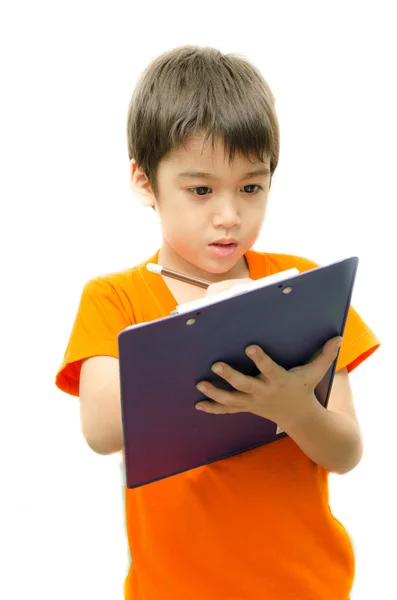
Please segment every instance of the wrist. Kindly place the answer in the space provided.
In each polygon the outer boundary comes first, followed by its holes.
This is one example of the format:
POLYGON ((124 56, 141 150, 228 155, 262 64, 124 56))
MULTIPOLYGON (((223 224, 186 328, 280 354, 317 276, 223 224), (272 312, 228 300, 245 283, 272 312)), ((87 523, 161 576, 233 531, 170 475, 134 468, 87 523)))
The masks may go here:
POLYGON ((289 409, 284 411, 277 417, 276 421, 277 425, 287 433, 292 430, 297 428, 300 429, 317 417, 325 409, 319 402, 314 393, 304 398, 299 398, 294 404, 293 408, 289 407, 289 409))

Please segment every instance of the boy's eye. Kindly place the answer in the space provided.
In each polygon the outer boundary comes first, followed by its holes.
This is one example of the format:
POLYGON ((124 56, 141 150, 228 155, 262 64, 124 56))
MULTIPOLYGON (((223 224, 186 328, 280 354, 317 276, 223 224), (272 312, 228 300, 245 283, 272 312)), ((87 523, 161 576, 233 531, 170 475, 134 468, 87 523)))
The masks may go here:
POLYGON ((200 186, 198 187, 190 188, 189 192, 190 191, 194 194, 198 196, 203 196, 207 195, 209 189, 211 188, 204 186, 200 186))
POLYGON ((244 188, 243 188, 246 193, 251 194, 255 193, 260 190, 264 190, 263 189, 261 186, 255 184, 251 184, 244 186, 244 188), (251 189, 253 188, 258 188, 256 189, 251 189))
MULTIPOLYGON (((205 196, 212 191, 210 187, 204 186, 197 186, 199 187, 194 187, 189 189, 189 191, 198 196, 205 196)), ((249 195, 252 195, 256 193, 260 190, 263 190, 263 187, 256 184, 250 184, 243 187, 242 190, 249 195)))

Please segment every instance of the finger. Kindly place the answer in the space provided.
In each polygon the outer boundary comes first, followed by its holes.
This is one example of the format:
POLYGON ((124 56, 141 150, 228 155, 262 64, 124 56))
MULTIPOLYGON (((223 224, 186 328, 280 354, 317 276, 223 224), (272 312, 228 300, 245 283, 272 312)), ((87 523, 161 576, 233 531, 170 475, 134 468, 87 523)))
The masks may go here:
POLYGON ((270 381, 276 379, 283 377, 285 377, 286 373, 285 369, 272 360, 260 347, 256 346, 249 346, 246 350, 247 354, 255 364, 263 376, 270 381))
POLYGON ((197 410, 211 414, 235 414, 241 412, 245 412, 239 407, 226 406, 216 402, 206 401, 201 401, 196 404, 195 407, 197 410))
POLYGON ((202 393, 208 398, 224 406, 239 407, 244 405, 244 398, 246 395, 240 392, 236 391, 227 391, 219 389, 209 382, 205 381, 206 382, 201 382, 196 386, 198 390, 202 393))
POLYGON ((338 336, 327 341, 318 356, 305 367, 316 385, 322 380, 336 358, 343 339, 338 336))
POLYGON ((210 296, 216 294, 220 292, 226 291, 233 287, 237 285, 246 285, 254 280, 247 278, 243 278, 241 279, 237 279, 225 280, 209 285, 206 291, 205 295, 210 296))
POLYGON ((248 394, 253 394, 258 387, 258 381, 255 377, 247 376, 226 364, 222 363, 215 363, 212 368, 213 372, 226 381, 236 390, 243 393, 248 394))

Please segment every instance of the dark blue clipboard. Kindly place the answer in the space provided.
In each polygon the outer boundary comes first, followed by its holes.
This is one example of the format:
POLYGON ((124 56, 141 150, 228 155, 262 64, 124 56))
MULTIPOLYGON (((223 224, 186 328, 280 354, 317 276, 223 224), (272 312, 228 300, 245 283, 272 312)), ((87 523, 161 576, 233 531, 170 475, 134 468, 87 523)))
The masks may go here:
MULTIPOLYGON (((194 311, 130 327, 121 332, 118 336, 122 411, 127 488, 134 488, 214 462, 285 437, 286 433, 278 433, 275 423, 250 414, 216 416, 196 411, 195 404, 204 397, 194 388, 199 380, 210 380, 223 389, 231 388, 210 370, 214 362, 222 360, 244 373, 255 376, 258 372, 252 362, 244 353, 248 344, 258 344, 272 359, 287 369, 307 363, 330 338, 343 334, 358 266, 358 257, 352 257, 327 266, 316 268, 263 288, 240 294, 229 299, 194 311), (282 292, 287 286, 293 288, 289 294, 282 292), (186 323, 195 318, 194 325, 186 323)), ((336 366, 336 360, 316 389, 316 395, 322 406, 327 406, 336 366)))

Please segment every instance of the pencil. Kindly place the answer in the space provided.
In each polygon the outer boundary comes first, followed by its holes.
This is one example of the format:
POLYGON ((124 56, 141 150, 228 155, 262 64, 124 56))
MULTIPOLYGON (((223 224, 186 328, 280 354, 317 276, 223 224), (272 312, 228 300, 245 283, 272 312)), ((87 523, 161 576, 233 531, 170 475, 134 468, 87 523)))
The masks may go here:
POLYGON ((194 285, 201 288, 207 289, 211 283, 207 281, 202 279, 192 277, 170 269, 163 267, 160 265, 152 263, 147 263, 147 270, 154 273, 163 275, 180 281, 194 285))

